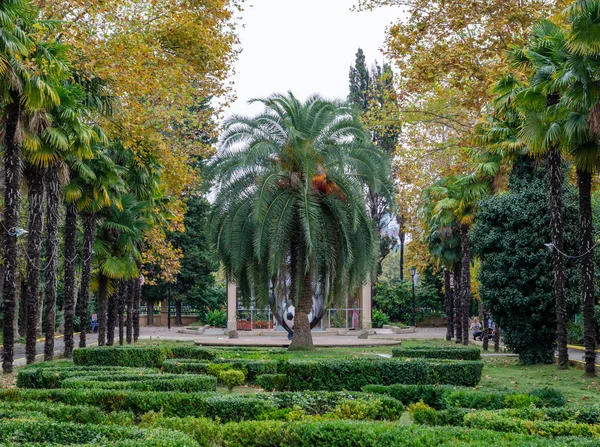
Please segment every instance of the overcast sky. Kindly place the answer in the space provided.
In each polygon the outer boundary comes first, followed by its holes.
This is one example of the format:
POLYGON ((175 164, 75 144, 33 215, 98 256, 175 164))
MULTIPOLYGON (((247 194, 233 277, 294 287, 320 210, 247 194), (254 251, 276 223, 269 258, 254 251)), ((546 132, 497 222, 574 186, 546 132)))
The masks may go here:
POLYGON ((365 51, 366 60, 369 65, 376 59, 381 62, 384 58, 379 50, 383 46, 386 27, 401 15, 400 8, 381 8, 372 12, 353 12, 349 9, 355 4, 355 0, 247 0, 240 22, 245 26, 238 28, 242 51, 236 66, 236 74, 233 79, 238 99, 226 112, 226 116, 232 113, 252 115, 261 111, 260 105, 248 106, 247 101, 252 98, 268 96, 273 93, 284 93, 290 90, 301 100, 313 93, 318 93, 327 98, 345 98, 348 93, 348 72, 355 59, 355 54, 359 46, 365 51))

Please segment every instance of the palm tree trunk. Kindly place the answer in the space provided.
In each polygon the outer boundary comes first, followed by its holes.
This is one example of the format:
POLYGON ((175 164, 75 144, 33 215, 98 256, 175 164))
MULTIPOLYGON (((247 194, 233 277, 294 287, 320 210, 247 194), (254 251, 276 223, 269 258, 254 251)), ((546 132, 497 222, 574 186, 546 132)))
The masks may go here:
POLYGON ((44 360, 49 361, 53 359, 54 355, 54 334, 56 318, 56 302, 57 290, 59 227, 60 185, 57 166, 50 166, 47 172, 47 219, 46 252, 45 289, 45 318, 46 316, 45 333, 44 360))
POLYGON ((128 285, 128 281, 121 281, 118 296, 118 316, 119 338, 119 345, 123 346, 124 342, 124 315, 125 303, 128 285))
POLYGON ((64 302, 63 306, 64 310, 64 358, 71 358, 74 344, 74 322, 75 308, 76 286, 76 280, 77 234, 77 208, 75 203, 69 203, 66 207, 66 211, 64 233, 64 302))
POLYGON ((147 326, 153 326, 154 323, 153 318, 153 299, 150 297, 148 297, 146 302, 147 312, 147 326))
POLYGON ((80 317, 80 323, 81 329, 79 347, 84 349, 86 346, 87 328, 89 308, 91 274, 93 250, 93 245, 96 234, 96 217, 94 213, 83 213, 83 227, 84 231, 83 238, 83 251, 82 268, 81 285, 79 301, 80 317))
POLYGON ((115 326, 117 318, 117 303, 116 305, 117 297, 113 294, 107 297, 108 314, 107 323, 107 346, 113 346, 114 342, 115 326))
POLYGON ((453 292, 454 298, 455 310, 454 312, 455 316, 454 320, 455 330, 456 343, 462 343, 463 334, 462 329, 462 308, 461 281, 461 271, 460 264, 456 263, 454 267, 455 279, 454 283, 455 285, 454 294, 453 292))
POLYGON ((310 273, 305 273, 301 282, 300 295, 297 306, 295 310, 294 323, 294 335, 288 350, 310 350, 314 348, 310 326, 310 322, 308 316, 312 308, 313 298, 312 282, 310 273))
POLYGON ((592 175, 593 174, 577 169, 579 196, 579 240, 580 244, 579 249, 581 276, 580 284, 583 309, 585 358, 585 374, 588 376, 596 376, 595 366, 596 360, 596 348, 595 307, 594 284, 594 246, 591 197, 592 175))
POLYGON ((133 322, 132 320, 133 328, 133 339, 134 343, 138 341, 140 330, 139 316, 140 312, 141 285, 140 277, 134 279, 133 313, 133 322))
POLYGON ((98 346, 104 346, 106 343, 107 317, 107 305, 108 283, 108 279, 105 275, 101 274, 99 276, 98 292, 97 296, 98 300, 98 346))
POLYGON ((26 171, 26 175, 28 184, 28 199, 29 203, 28 222, 27 263, 27 269, 26 273, 27 279, 26 297, 27 309, 26 354, 27 364, 34 363, 36 354, 36 345, 38 317, 38 310, 40 295, 40 268, 43 231, 44 213, 44 169, 39 167, 29 166, 26 171))
POLYGON ((134 298, 135 290, 134 280, 129 280, 129 286, 127 289, 127 319, 126 338, 127 344, 131 344, 133 339, 133 302, 134 298))
POLYGON ((13 369, 14 348, 15 334, 14 327, 16 291, 17 256, 18 252, 16 230, 19 224, 20 189, 22 176, 21 161, 21 143, 18 129, 20 125, 21 111, 20 95, 15 91, 10 91, 11 103, 7 106, 4 131, 4 164, 5 176, 4 213, 4 264, 5 268, 4 275, 3 300, 3 373, 11 373, 13 369))
POLYGON ((497 323, 495 324, 494 339, 494 350, 497 354, 500 350, 500 339, 501 329, 497 323))
POLYGON ((558 357, 559 369, 567 369, 569 360, 567 346, 567 315, 565 295, 565 275, 563 258, 564 244, 563 201, 563 169, 561 156, 558 147, 554 147, 548 152, 549 186, 549 192, 550 228, 551 242, 554 248, 552 251, 552 261, 554 277, 554 287, 556 303, 557 330, 558 348, 558 357))
POLYGON ((444 276, 445 286, 444 285, 445 293, 445 297, 444 302, 446 314, 447 329, 446 336, 446 340, 449 341, 453 338, 453 333, 452 296, 452 291, 450 285, 450 277, 451 273, 447 268, 444 272, 444 276))
POLYGON ((462 306, 462 339, 464 345, 468 345, 469 341, 469 315, 471 304, 471 294, 470 259, 470 246, 468 236, 469 226, 463 224, 460 229, 461 239, 461 284, 462 306))

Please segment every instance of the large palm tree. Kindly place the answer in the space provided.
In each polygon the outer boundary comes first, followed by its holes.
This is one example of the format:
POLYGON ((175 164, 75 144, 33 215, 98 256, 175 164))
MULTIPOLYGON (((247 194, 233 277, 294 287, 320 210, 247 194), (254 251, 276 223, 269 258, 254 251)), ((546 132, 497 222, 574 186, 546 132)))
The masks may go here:
POLYGON ((289 349, 309 349, 313 347, 309 315, 313 309, 317 315, 322 310, 313 306, 313 297, 318 294, 327 303, 351 293, 373 274, 378 245, 374 225, 368 214, 364 194, 366 188, 384 194, 388 192, 389 161, 383 153, 371 145, 369 136, 348 108, 342 104, 314 96, 302 103, 290 93, 257 100, 265 106, 265 112, 253 118, 234 116, 224 124, 218 156, 212 165, 212 172, 218 191, 212 225, 214 239, 228 278, 236 280, 245 299, 255 299, 266 304, 271 284, 277 290, 289 283, 288 298, 296 307, 294 335, 289 349))

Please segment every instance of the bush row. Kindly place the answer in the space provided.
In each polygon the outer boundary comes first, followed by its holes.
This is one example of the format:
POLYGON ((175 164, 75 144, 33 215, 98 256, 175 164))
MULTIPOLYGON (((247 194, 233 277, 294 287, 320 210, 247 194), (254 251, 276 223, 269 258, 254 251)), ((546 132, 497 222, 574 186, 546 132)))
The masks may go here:
POLYGON ((459 360, 481 360, 480 349, 476 347, 451 347, 435 348, 422 346, 424 347, 403 348, 403 347, 392 348, 392 353, 393 357, 416 358, 454 359, 459 360))
POLYGON ((62 385, 63 388, 68 388, 87 389, 91 388, 100 389, 119 389, 143 391, 169 391, 192 392, 205 392, 216 391, 217 382, 217 378, 213 376, 203 375, 181 375, 173 377, 174 376, 166 374, 162 375, 123 377, 117 376, 113 377, 109 376, 105 376, 100 378, 80 377, 74 377, 63 380, 62 385))
POLYGON ((362 393, 344 393, 326 392, 304 393, 279 393, 235 395, 172 392, 168 393, 121 390, 89 389, 59 389, 43 390, 31 389, 25 390, 10 389, 0 391, 0 402, 18 402, 27 401, 58 402, 69 405, 93 405, 106 412, 125 411, 138 415, 152 411, 161 412, 167 416, 184 416, 203 417, 225 421, 235 421, 274 418, 286 419, 290 410, 298 409, 310 414, 322 414, 334 411, 342 402, 355 401, 360 402, 379 401, 374 407, 368 407, 373 419, 397 419, 403 411, 403 404, 388 396, 377 396, 374 400, 373 395, 362 393))
POLYGON ((389 395, 406 405, 422 401, 428 406, 438 410, 448 408, 457 407, 489 410, 507 408, 522 408, 534 405, 538 407, 558 407, 566 405, 566 399, 560 391, 548 388, 534 390, 528 393, 500 392, 491 392, 472 389, 460 389, 452 386, 408 385, 395 384, 390 386, 370 385, 363 387, 364 392, 389 395))
POLYGON ((103 366, 96 367, 88 366, 75 366, 69 361, 70 368, 64 367, 29 367, 18 372, 17 380, 17 386, 21 388, 34 388, 45 389, 60 388, 63 380, 70 377, 81 376, 99 376, 103 374, 118 375, 127 374, 141 376, 148 374, 158 373, 158 370, 154 368, 131 368, 125 367, 103 366))
POLYGON ((104 347, 94 347, 83 349, 75 350, 73 354, 73 361, 75 365, 88 366, 116 366, 139 367, 151 367, 160 368, 165 360, 175 358, 191 358, 196 359, 211 360, 215 358, 215 352, 209 349, 205 348, 189 346, 178 346, 160 345, 162 346, 104 347))
POLYGON ((184 433, 161 429, 141 429, 133 427, 123 427, 111 425, 79 424, 42 419, 33 420, 0 420, 0 443, 6 443, 10 445, 20 445, 24 443, 39 443, 41 439, 48 445, 81 445, 87 443, 97 445, 132 445, 146 447, 188 447, 197 446, 197 442, 184 433))
POLYGON ((438 428, 413 425, 407 426, 383 422, 372 422, 312 420, 286 422, 278 421, 255 421, 219 426, 205 419, 185 418, 167 418, 155 416, 142 418, 141 426, 150 427, 159 427, 182 431, 189 434, 202 446, 255 447, 269 447, 285 445, 300 447, 326 446, 331 447, 346 447, 350 446, 373 447, 386 446, 395 447, 450 446, 459 445, 465 447, 498 446, 509 445, 515 447, 557 447, 567 445, 574 447, 586 447, 597 446, 597 441, 578 438, 561 438, 549 439, 535 436, 451 427, 438 428))
POLYGON ((484 363, 475 361, 432 361, 418 360, 384 359, 328 360, 298 360, 282 363, 280 372, 285 373, 288 379, 288 388, 295 391, 306 390, 359 390, 366 385, 375 384, 387 385, 394 384, 451 384, 461 386, 474 386, 479 383, 484 363))
POLYGON ((246 382, 255 384, 257 376, 264 374, 276 374, 278 370, 278 362, 273 360, 217 359, 211 362, 200 362, 196 360, 188 359, 175 359, 171 360, 166 360, 163 364, 163 371, 169 373, 185 373, 206 374, 210 364, 230 364, 233 369, 242 370, 246 375, 246 382))

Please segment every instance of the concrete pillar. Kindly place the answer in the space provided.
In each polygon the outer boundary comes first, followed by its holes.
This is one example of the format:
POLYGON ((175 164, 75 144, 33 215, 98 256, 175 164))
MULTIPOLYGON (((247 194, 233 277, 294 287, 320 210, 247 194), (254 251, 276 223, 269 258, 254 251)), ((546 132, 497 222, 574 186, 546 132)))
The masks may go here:
POLYGON ((367 281, 360 289, 360 306, 362 310, 362 318, 361 325, 362 329, 371 329, 372 327, 371 315, 372 305, 371 286, 371 282, 367 281))
POLYGON ((237 330, 237 322, 236 318, 237 308, 237 284, 233 282, 229 282, 227 286, 227 330, 237 330))

